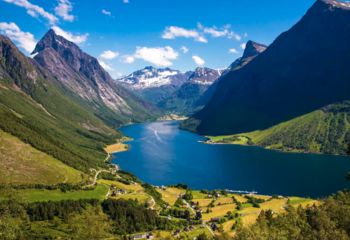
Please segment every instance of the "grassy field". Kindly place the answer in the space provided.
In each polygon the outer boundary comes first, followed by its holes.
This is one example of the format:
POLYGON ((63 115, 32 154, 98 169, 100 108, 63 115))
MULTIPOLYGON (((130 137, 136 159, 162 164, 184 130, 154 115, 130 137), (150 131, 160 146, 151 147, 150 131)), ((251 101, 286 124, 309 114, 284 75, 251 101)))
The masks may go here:
POLYGON ((97 185, 95 189, 91 190, 68 191, 65 193, 59 190, 34 189, 30 189, 18 190, 18 194, 24 201, 29 202, 55 201, 67 200, 90 199, 97 199, 101 200, 105 199, 107 193, 109 188, 107 185, 97 185))
POLYGON ((162 196, 163 200, 171 206, 173 206, 176 201, 179 197, 180 194, 184 194, 185 192, 185 190, 177 188, 176 188, 169 187, 164 190, 160 189, 157 189, 157 190, 162 196))
POLYGON ((141 203, 145 203, 150 201, 151 197, 147 194, 145 192, 143 188, 140 184, 135 184, 127 185, 117 181, 105 180, 100 179, 102 180, 98 180, 99 185, 100 184, 106 185, 109 187, 113 185, 114 186, 118 189, 121 189, 126 191, 128 193, 124 194, 118 194, 115 196, 109 196, 110 198, 119 199, 128 199, 137 200, 141 203))
POLYGON ((46 184, 69 183, 77 183, 82 181, 82 173, 66 165, 60 161, 34 148, 28 144, 26 144, 19 139, 1 130, 0 131, 0 176, 1 174, 0 183, 2 184, 6 183, 19 184, 46 184))
POLYGON ((129 191, 143 191, 143 189, 141 185, 137 184, 131 184, 129 185, 121 183, 121 182, 109 180, 107 180, 101 179, 97 181, 98 183, 110 186, 113 185, 117 188, 129 191))
MULTIPOLYGON (((191 240, 203 233, 210 237, 211 235, 207 228, 196 226, 194 229, 187 232, 181 232, 181 234, 176 238, 181 239, 191 239, 191 240)), ((174 239, 174 237, 170 231, 156 231, 154 235, 155 239, 159 240, 168 239, 174 239)))
POLYGON ((213 212, 208 213, 204 213, 203 216, 203 220, 205 220, 206 221, 211 219, 214 218, 222 217, 226 215, 226 213, 230 211, 233 212, 235 211, 236 205, 234 204, 227 204, 223 205, 217 205, 210 210, 213 212))

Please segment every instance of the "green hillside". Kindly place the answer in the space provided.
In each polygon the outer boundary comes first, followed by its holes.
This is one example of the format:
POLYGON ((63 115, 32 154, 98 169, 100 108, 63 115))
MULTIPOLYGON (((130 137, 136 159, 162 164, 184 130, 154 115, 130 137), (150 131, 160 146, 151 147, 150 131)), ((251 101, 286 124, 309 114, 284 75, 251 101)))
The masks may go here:
POLYGON ((267 148, 286 151, 321 153, 346 155, 350 142, 350 101, 346 101, 342 103, 330 105, 321 109, 261 131, 225 136, 210 137, 210 141, 218 143, 229 143, 261 146, 267 148))
POLYGON ((45 70, 40 67, 32 60, 24 56, 8 38, 0 36, 0 129, 17 137, 22 141, 76 169, 86 172, 91 168, 95 168, 99 166, 104 166, 104 160, 106 155, 103 149, 106 145, 114 142, 116 138, 120 138, 120 133, 108 126, 100 119, 72 92, 67 89, 54 78, 45 70))
POLYGON ((0 184, 4 184, 8 183, 15 184, 43 184, 48 185, 62 183, 78 183, 82 181, 82 173, 68 166, 48 155, 35 149, 31 146, 22 142, 17 138, 7 133, 0 130, 0 175, 2 176, 0 179, 0 184))

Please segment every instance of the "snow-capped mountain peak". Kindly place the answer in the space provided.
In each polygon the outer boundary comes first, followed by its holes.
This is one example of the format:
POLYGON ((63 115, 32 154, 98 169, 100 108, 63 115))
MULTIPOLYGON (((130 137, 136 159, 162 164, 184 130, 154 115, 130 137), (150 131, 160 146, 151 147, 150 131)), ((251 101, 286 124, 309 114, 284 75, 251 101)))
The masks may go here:
POLYGON ((156 68, 149 66, 137 71, 125 77, 117 80, 135 89, 141 89, 154 88, 166 85, 181 85, 186 79, 186 73, 183 73, 177 70, 173 70, 169 68, 156 68))

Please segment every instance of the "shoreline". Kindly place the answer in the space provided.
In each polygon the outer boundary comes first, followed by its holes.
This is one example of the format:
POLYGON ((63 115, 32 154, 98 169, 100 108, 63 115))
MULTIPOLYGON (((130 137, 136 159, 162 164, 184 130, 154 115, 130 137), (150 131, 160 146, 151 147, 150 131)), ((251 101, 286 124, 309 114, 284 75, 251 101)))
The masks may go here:
POLYGON ((237 143, 231 142, 224 143, 226 142, 217 142, 210 140, 211 139, 206 136, 202 136, 209 139, 207 140, 201 141, 197 141, 203 144, 214 145, 231 145, 247 147, 254 147, 264 149, 264 150, 278 152, 288 154, 302 154, 321 155, 327 156, 342 157, 349 157, 348 155, 338 154, 330 154, 319 152, 311 152, 294 149, 288 150, 279 149, 275 148, 271 148, 258 145, 254 144, 251 145, 247 144, 237 143))

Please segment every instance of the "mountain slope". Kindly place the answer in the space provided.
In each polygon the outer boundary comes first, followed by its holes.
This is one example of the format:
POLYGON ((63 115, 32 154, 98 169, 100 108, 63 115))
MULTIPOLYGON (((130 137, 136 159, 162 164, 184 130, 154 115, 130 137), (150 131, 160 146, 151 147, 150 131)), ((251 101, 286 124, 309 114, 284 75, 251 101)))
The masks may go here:
POLYGON ((39 151, 28 144, 23 143, 21 140, 7 133, 0 130, 0 173, 2 177, 0 179, 0 184, 44 184, 46 185, 62 183, 80 183, 82 180, 82 173, 66 165, 43 152, 39 151))
POLYGON ((106 155, 103 150, 104 146, 113 142, 116 138, 121 137, 119 133, 108 126, 91 112, 87 111, 78 101, 74 101, 76 95, 67 89, 44 69, 39 66, 32 59, 25 57, 7 37, 0 36, 0 128, 4 131, 18 138, 25 143, 28 143, 35 148, 79 170, 88 171, 90 167, 104 166, 104 160, 106 155))
POLYGON ((118 85, 100 65, 96 59, 83 52, 78 46, 71 42, 56 34, 53 30, 49 30, 43 38, 38 43, 32 54, 36 62, 46 69, 65 86, 82 99, 90 108, 98 116, 105 121, 116 126, 119 126, 124 123, 144 120, 151 117, 150 113, 152 109, 149 105, 143 102, 130 92, 118 85))
POLYGON ((283 123, 277 125, 265 130, 228 136, 212 137, 211 141, 219 143, 232 143, 254 145, 261 146, 267 148, 286 151, 309 152, 316 153, 337 154, 346 155, 350 144, 350 101, 346 101, 342 103, 330 105, 321 109, 283 123))
POLYGON ((334 5, 334 1, 318 0, 298 23, 288 31, 280 35, 267 49, 248 64, 236 71, 230 72, 220 80, 215 93, 211 100, 204 109, 195 115, 192 120, 198 133, 211 135, 230 134, 252 131, 259 129, 264 129, 320 108, 325 105, 344 100, 350 99, 350 69, 347 64, 350 60, 350 9, 339 4, 334 5))
POLYGON ((236 71, 250 62, 256 57, 260 54, 266 50, 267 46, 264 45, 250 40, 246 43, 246 46, 243 55, 232 63, 226 70, 222 72, 222 74, 218 80, 216 81, 204 92, 200 98, 196 103, 196 105, 204 107, 211 99, 214 94, 219 83, 225 76, 227 74, 232 71, 236 71))

